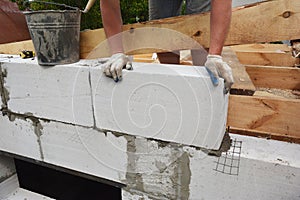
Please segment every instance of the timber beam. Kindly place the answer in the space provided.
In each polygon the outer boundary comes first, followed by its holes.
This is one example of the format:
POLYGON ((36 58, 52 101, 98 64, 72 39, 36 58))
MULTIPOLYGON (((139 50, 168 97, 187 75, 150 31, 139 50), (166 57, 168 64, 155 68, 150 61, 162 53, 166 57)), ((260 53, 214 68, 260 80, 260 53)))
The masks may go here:
MULTIPOLYGON (((183 16, 151 21, 141 23, 125 25, 123 27, 123 39, 125 52, 129 54, 138 54, 196 48, 202 47, 209 48, 210 27, 209 23, 210 13, 199 14, 183 16)), ((273 0, 254 4, 241 7, 233 10, 230 30, 225 45, 248 44, 262 42, 269 42, 285 40, 300 39, 300 29, 295 25, 300 23, 300 6, 297 0, 273 0)), ((104 57, 110 56, 108 45, 106 41, 106 37, 103 29, 98 29, 81 32, 80 46, 81 50, 81 58, 104 57)), ((9 54, 17 54, 26 47, 27 51, 32 48, 32 43, 26 41, 24 45, 20 43, 4 44, 0 45, 0 53, 9 54)))
POLYGON ((235 133, 267 137, 268 138, 278 139, 293 142, 300 142, 300 125, 298 121, 300 114, 300 101, 297 99, 283 99, 268 97, 247 96, 231 95, 229 103, 228 117, 227 122, 228 126, 232 127, 235 133))
MULTIPOLYGON (((140 54, 152 52, 169 51, 173 50, 199 48, 200 45, 208 49, 210 34, 210 13, 199 14, 175 17, 134 24, 124 25, 123 28, 124 32, 123 37, 125 53, 140 54)), ((241 7, 237 9, 233 10, 230 30, 225 45, 248 44, 260 42, 269 42, 285 40, 300 39, 300 30, 297 25, 300 20, 300 4, 294 0, 276 0, 263 2, 241 7)), ((99 49, 90 56, 108 57, 109 53, 103 28, 95 30, 89 31, 81 33, 81 57, 86 58, 96 47, 99 49)))

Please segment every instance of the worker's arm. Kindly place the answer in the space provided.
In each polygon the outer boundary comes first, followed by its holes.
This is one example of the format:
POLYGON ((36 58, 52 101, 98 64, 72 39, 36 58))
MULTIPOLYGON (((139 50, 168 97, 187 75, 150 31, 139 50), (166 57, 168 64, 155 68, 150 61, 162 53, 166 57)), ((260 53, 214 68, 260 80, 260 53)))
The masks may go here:
POLYGON ((232 0, 212 0, 211 3, 212 8, 211 12, 210 23, 211 30, 210 39, 210 45, 209 54, 207 58, 205 65, 209 72, 214 85, 218 85, 219 76, 220 77, 224 78, 225 82, 225 92, 227 93, 230 89, 233 83, 233 78, 231 68, 226 64, 228 63, 223 62, 221 55, 223 46, 229 30, 232 10, 232 0))
POLYGON ((111 52, 112 55, 108 62, 104 63, 104 72, 106 76, 111 77, 117 82, 122 78, 122 68, 131 69, 131 63, 128 57, 124 54, 122 42, 122 20, 120 6, 120 0, 101 0, 100 3, 101 12, 102 16, 102 20, 106 36, 107 37, 111 52))

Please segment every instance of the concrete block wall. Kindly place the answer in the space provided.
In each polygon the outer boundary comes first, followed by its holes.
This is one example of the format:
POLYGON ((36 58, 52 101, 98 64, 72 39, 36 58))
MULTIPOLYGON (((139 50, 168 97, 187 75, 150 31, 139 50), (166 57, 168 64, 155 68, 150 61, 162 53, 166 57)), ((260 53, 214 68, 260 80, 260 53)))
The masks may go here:
POLYGON ((60 122, 122 133, 201 147, 209 149, 219 149, 225 131, 228 101, 228 95, 223 94, 223 80, 216 88, 211 82, 207 71, 202 67, 188 67, 172 65, 166 65, 134 63, 134 70, 130 72, 124 72, 123 80, 117 84, 105 76, 96 61, 83 61, 77 64, 51 67, 46 68, 38 66, 35 61, 12 58, 1 64, 1 68, 6 74, 3 80, 3 90, 8 91, 7 109, 9 112, 34 118, 60 122))
POLYGON ((1 54, 0 61, 2 70, 6 71, 2 77, 3 87, 7 92, 9 99, 6 106, 2 107, 0 118, 0 151, 18 155, 44 163, 98 177, 102 181, 122 187, 122 199, 205 199, 299 199, 300 183, 300 166, 299 145, 235 135, 230 135, 231 140, 235 139, 242 142, 242 153, 233 157, 240 161, 238 174, 230 175, 216 171, 216 165, 230 146, 230 140, 224 140, 222 150, 210 152, 206 146, 218 148, 222 143, 226 121, 227 97, 223 95, 223 85, 213 88, 206 72, 192 67, 158 66, 134 64, 135 70, 124 74, 122 82, 116 84, 110 79, 104 77, 98 65, 100 61, 82 61, 76 64, 46 68, 37 65, 36 61, 11 58, 1 54), (218 122, 211 126, 207 118, 218 122), (129 122, 133 122, 138 126, 134 127, 129 122), (162 129, 156 130, 157 125, 162 129))

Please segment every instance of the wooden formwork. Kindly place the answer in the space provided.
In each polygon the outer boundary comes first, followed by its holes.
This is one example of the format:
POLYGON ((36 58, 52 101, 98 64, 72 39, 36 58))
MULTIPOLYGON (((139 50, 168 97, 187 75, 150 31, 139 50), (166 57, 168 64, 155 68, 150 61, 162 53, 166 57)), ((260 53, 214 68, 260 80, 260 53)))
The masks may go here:
POLYGON ((256 88, 256 91, 253 96, 230 96, 230 102, 228 120, 228 125, 232 127, 232 131, 236 133, 258 136, 300 143, 300 126, 299 122, 300 116, 300 98, 299 94, 300 86, 300 70, 297 66, 299 65, 299 58, 292 57, 292 49, 288 45, 280 44, 252 44, 250 45, 242 45, 232 47, 241 63, 245 65, 246 70, 256 88))

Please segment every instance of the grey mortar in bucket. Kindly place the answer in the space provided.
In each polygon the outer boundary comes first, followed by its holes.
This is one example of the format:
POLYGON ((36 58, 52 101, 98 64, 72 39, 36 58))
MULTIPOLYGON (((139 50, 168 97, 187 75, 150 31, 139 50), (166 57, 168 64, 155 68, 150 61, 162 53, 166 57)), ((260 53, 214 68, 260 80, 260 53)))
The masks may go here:
POLYGON ((73 63, 79 61, 80 57, 80 26, 81 12, 78 8, 78 10, 53 10, 31 11, 24 11, 28 27, 38 60, 39 65, 47 66, 51 66, 61 64, 68 64, 73 63))

